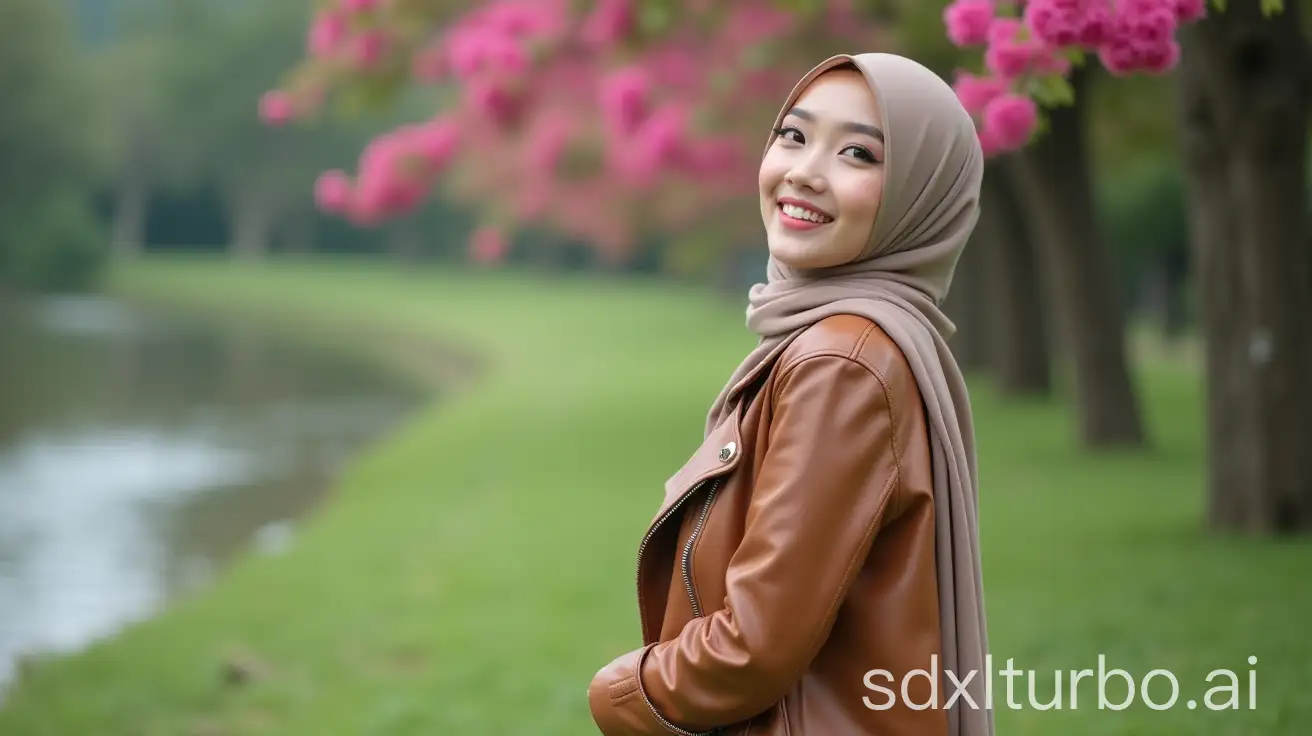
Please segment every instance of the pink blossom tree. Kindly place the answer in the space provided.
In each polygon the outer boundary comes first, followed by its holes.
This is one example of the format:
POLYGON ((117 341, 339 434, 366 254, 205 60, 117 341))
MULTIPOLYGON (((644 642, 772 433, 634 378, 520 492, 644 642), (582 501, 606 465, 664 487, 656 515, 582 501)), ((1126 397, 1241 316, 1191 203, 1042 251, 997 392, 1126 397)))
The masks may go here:
MULTIPOLYGON (((469 9, 441 0, 320 0, 306 36, 306 58, 284 86, 260 100, 260 113, 268 123, 280 126, 315 113, 334 95, 357 99, 415 86, 431 89, 438 109, 431 119, 380 135, 363 153, 354 173, 327 171, 316 189, 320 207, 369 226, 415 209, 436 189, 481 211, 491 226, 548 225, 620 257, 642 232, 712 231, 731 239, 750 230, 752 176, 761 119, 771 116, 781 90, 821 55, 844 49, 895 49, 895 39, 855 0, 482 0, 469 9)), ((978 123, 981 142, 989 156, 1018 151, 1042 131, 1045 109, 1073 102, 1068 76, 1092 55, 1114 75, 1165 73, 1180 59, 1176 30, 1205 16, 1205 0, 953 0, 941 13, 947 38, 962 50, 982 50, 982 70, 957 72, 953 86, 978 123)))
POLYGON ((1006 0, 953 0, 942 13, 948 38, 962 49, 983 48, 983 74, 960 71, 954 85, 963 104, 976 116, 981 142, 989 156, 1021 149, 1039 132, 1040 107, 1070 104, 1074 96, 1067 79, 1073 69, 1093 55, 1111 75, 1163 74, 1175 67, 1181 55, 1176 30, 1205 16, 1207 0, 1029 0, 1023 3, 1006 0))
MULTIPOLYGON (((319 206, 365 226, 411 212, 436 190, 481 212, 488 227, 546 226, 591 244, 606 258, 624 258, 643 234, 713 233, 725 242, 741 241, 755 227, 755 162, 762 139, 761 121, 773 118, 780 92, 822 54, 839 50, 858 40, 863 46, 880 45, 880 28, 857 18, 849 4, 834 2, 819 16, 783 8, 767 0, 667 3, 600 0, 579 6, 566 0, 487 0, 462 13, 443 3, 412 0, 334 0, 321 4, 307 35, 307 58, 282 87, 260 101, 265 121, 278 126, 315 114, 333 94, 354 95, 411 84, 430 88, 439 108, 431 118, 380 135, 364 150, 354 172, 326 171, 315 190, 319 206)), ((492 242, 484 229, 477 242, 492 242)))

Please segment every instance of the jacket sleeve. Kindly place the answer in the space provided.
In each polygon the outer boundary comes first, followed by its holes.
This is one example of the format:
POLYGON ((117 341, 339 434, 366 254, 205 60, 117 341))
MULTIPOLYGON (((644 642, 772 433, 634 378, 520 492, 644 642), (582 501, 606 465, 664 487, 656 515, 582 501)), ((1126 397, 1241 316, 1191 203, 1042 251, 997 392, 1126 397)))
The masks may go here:
MULTIPOLYGON (((909 401, 906 395, 894 397, 888 378, 864 363, 837 353, 805 356, 786 368, 778 379, 768 447, 752 492, 743 538, 728 567, 724 608, 690 622, 677 638, 622 655, 598 673, 588 694, 595 721, 605 736, 646 736, 654 734, 699 734, 751 718, 777 704, 798 681, 827 638, 839 609, 897 492, 900 475, 897 401, 909 401)), ((892 385, 904 391, 915 384, 905 366, 892 385)))

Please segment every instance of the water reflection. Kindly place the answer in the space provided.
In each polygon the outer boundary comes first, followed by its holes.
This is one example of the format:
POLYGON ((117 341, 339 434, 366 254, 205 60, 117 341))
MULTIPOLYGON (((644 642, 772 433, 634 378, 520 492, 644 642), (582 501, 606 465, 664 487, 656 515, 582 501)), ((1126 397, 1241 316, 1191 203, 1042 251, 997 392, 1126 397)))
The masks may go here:
POLYGON ((156 610, 167 598, 201 583, 234 552, 247 545, 286 545, 288 522, 316 502, 341 462, 397 420, 421 396, 370 361, 243 325, 222 325, 138 311, 104 300, 58 299, 34 303, 0 305, 0 684, 8 678, 20 654, 76 649, 156 610))

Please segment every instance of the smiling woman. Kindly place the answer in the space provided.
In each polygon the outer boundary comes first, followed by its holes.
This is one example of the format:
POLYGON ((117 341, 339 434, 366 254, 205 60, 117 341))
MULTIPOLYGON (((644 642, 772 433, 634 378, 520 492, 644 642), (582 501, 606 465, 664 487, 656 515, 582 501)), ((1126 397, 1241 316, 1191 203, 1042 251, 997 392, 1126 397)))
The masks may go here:
POLYGON ((803 93, 787 114, 761 164, 759 175, 761 209, 771 256, 790 267, 806 269, 822 268, 850 262, 865 248, 876 218, 884 188, 884 120, 873 91, 856 66, 845 65, 823 73, 803 93))
POLYGON ((747 323, 761 339, 736 369, 709 411, 702 444, 668 481, 657 514, 638 547, 638 586, 643 645, 601 667, 588 692, 594 720, 605 736, 863 734, 934 736, 992 736, 992 713, 959 705, 984 702, 980 677, 987 651, 977 530, 974 432, 965 382, 945 343, 953 328, 938 308, 977 218, 984 159, 972 121, 947 83, 913 60, 887 54, 831 57, 798 81, 776 118, 759 171, 761 210, 770 249, 769 282, 752 288, 747 323), (947 708, 920 708, 937 685, 910 675, 929 669, 966 683, 967 699, 947 708), (876 666, 900 682, 900 701, 875 709, 863 690, 863 674, 876 666))

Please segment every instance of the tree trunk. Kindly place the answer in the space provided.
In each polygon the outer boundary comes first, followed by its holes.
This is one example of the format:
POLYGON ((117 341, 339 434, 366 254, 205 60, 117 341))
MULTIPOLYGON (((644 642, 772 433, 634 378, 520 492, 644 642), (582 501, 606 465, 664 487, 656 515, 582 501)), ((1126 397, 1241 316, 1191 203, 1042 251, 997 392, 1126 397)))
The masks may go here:
POLYGON ((1312 530, 1312 292, 1312 253, 1309 249, 1306 172, 1309 96, 1308 62, 1298 3, 1286 2, 1283 15, 1263 19, 1258 0, 1232 0, 1227 10, 1181 31, 1183 50, 1179 79, 1179 107, 1192 236, 1200 291, 1200 317, 1206 340, 1209 523, 1218 530, 1264 533, 1312 530))
POLYGON ((118 256, 129 257, 138 255, 142 251, 144 244, 150 194, 145 175, 137 171, 129 170, 120 178, 115 193, 115 203, 112 227, 112 252, 118 256))
POLYGON ((257 197, 236 197, 231 200, 230 211, 231 233, 230 237, 232 254, 237 258, 256 260, 262 259, 267 255, 275 223, 275 212, 257 197))
POLYGON ((1033 240, 1030 236, 1028 217, 1022 207, 1010 161, 997 161, 990 166, 985 178, 982 194, 982 210, 980 228, 984 230, 984 256, 977 261, 990 310, 989 329, 989 360, 1001 394, 1014 396, 1034 395, 1045 396, 1051 392, 1051 351, 1049 346, 1047 321, 1033 240))
POLYGON ((282 247, 286 252, 298 255, 308 255, 314 251, 314 219, 310 213, 297 213, 289 216, 284 221, 282 230, 283 240, 282 247))
POLYGON ((990 306, 981 269, 984 261, 991 256, 993 250, 989 232, 977 227, 964 250, 953 276, 951 289, 943 307, 945 313, 955 323, 957 330, 951 342, 952 352, 963 371, 974 372, 985 370, 989 367, 989 348, 990 306))
POLYGON ((1049 115, 1049 128, 1036 142, 1017 154, 1015 162, 1018 180, 1027 202, 1042 267, 1057 318, 1057 333, 1070 360, 1081 441, 1088 447, 1143 444, 1145 439, 1139 404, 1130 376, 1126 353, 1124 320, 1106 253, 1103 249, 1095 217, 1086 147, 1085 112, 1088 94, 1087 71, 1079 70, 1071 75, 1077 102, 1072 106, 1053 109, 1049 115))

